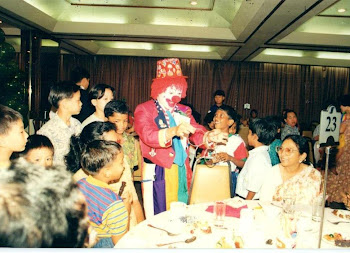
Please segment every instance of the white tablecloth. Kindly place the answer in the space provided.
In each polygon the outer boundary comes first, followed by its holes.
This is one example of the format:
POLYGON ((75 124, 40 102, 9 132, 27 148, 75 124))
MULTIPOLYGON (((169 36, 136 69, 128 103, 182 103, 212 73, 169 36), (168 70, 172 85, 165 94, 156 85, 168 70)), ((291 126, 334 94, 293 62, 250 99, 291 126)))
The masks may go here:
MULTIPOLYGON (((270 204, 258 201, 244 201, 248 208, 252 209, 255 217, 252 226, 245 227, 241 225, 240 219, 232 217, 225 217, 224 229, 214 226, 214 214, 210 212, 205 211, 209 205, 214 205, 210 203, 191 205, 187 206, 186 217, 178 218, 171 210, 157 215, 140 223, 120 239, 114 248, 215 248, 218 241, 224 236, 227 242, 235 247, 232 238, 235 236, 242 236, 244 243, 244 248, 276 248, 276 238, 280 232, 280 218, 279 214, 283 209, 270 204), (202 231, 193 227, 194 222, 201 224, 207 223, 211 227, 212 233, 206 234, 202 231), (158 247, 157 244, 178 241, 183 241, 196 235, 196 241, 189 243, 178 243, 166 246, 158 247), (148 224, 160 227, 174 233, 180 233, 176 236, 170 236, 165 232, 148 226, 148 224), (273 243, 272 245, 265 244, 268 239, 272 239, 273 243)), ((311 220, 311 207, 299 207, 299 217, 297 227, 296 248, 317 248, 320 223, 311 220)), ((333 216, 330 209, 326 207, 325 212, 324 226, 322 234, 339 233, 350 236, 350 223, 345 223, 333 224, 326 220, 333 216)), ((321 248, 338 248, 334 244, 321 240, 321 248)), ((237 207, 237 198, 224 200, 230 206, 237 207)))

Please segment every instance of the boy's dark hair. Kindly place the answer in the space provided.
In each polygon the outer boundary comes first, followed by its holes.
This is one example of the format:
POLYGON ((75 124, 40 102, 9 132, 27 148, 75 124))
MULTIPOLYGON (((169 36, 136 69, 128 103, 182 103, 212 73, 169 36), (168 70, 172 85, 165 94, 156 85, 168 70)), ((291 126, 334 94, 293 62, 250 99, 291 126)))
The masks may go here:
POLYGON ((96 140, 102 140, 103 134, 112 130, 116 131, 116 125, 110 122, 92 122, 84 127, 82 131, 79 136, 72 136, 70 140, 70 149, 68 153, 65 157, 65 162, 68 170, 72 172, 72 173, 76 173, 81 167, 80 159, 84 146, 90 142, 96 140))
POLYGON ((296 145, 298 149, 300 155, 304 153, 306 153, 306 159, 302 162, 308 165, 310 164, 310 161, 308 156, 309 154, 309 145, 307 140, 305 137, 298 135, 287 135, 283 141, 284 142, 289 139, 293 141, 296 145))
POLYGON ((263 144, 266 145, 267 145, 271 144, 275 137, 275 127, 271 124, 264 118, 260 118, 253 122, 249 127, 249 128, 252 132, 252 134, 256 134, 258 137, 258 141, 263 144))
POLYGON ((219 96, 224 96, 225 98, 225 92, 222 90, 216 90, 214 94, 214 97, 218 95, 219 96))
POLYGON ((106 118, 113 115, 114 113, 127 114, 129 113, 129 108, 125 101, 119 100, 113 100, 109 102, 108 102, 105 107, 104 112, 106 118))
POLYGON ((96 175, 99 171, 116 158, 116 156, 122 152, 121 146, 117 142, 101 140, 94 140, 86 145, 83 149, 81 157, 81 162, 82 168, 92 175, 96 175))
POLYGON ((43 135, 42 135, 35 134, 28 137, 27 142, 25 148, 25 150, 21 152, 21 155, 25 155, 30 151, 34 149, 45 148, 47 148, 53 151, 54 153, 54 148, 52 143, 49 138, 43 135))
POLYGON ((275 134, 276 132, 275 139, 280 139, 280 133, 278 133, 278 129, 281 129, 281 124, 282 120, 281 117, 277 116, 278 115, 274 115, 272 116, 268 116, 264 118, 268 121, 266 122, 269 122, 275 129, 275 134))
POLYGON ((64 99, 68 98, 72 98, 75 92, 76 93, 80 89, 76 84, 70 81, 62 81, 52 86, 49 93, 48 100, 51 105, 57 108, 59 108, 59 102, 64 99))
POLYGON ((98 84, 96 85, 90 89, 89 94, 89 101, 91 101, 93 99, 100 99, 104 96, 105 92, 106 89, 110 89, 112 92, 114 97, 115 95, 115 89, 109 85, 105 84, 98 84))
POLYGON ((48 169, 41 166, 29 163, 24 158, 20 158, 11 164, 8 170, 4 170, 0 171, 0 243, 2 247, 30 248, 34 247, 39 248, 48 248, 63 247, 65 248, 82 247, 87 234, 87 230, 89 225, 88 220, 85 215, 86 209, 86 204, 81 197, 80 191, 74 182, 70 173, 59 167, 54 166, 48 169))
POLYGON ((89 72, 85 69, 81 67, 75 67, 71 72, 71 81, 75 84, 79 83, 83 78, 85 78, 89 79, 90 77, 90 76, 89 72))
POLYGON ((294 113, 297 117, 297 115, 295 111, 290 109, 287 109, 285 112, 284 116, 283 114, 283 119, 287 119, 288 115, 288 113, 294 113))
POLYGON ((240 122, 240 115, 238 114, 237 113, 231 106, 227 105, 223 104, 225 105, 222 105, 219 109, 218 107, 217 112, 218 110, 222 110, 226 112, 228 114, 229 118, 233 120, 236 124, 236 130, 238 133, 240 122))
POLYGON ((22 115, 18 112, 9 107, 5 106, 0 104, 0 135, 2 135, 7 134, 9 130, 11 127, 11 125, 19 120, 23 120, 23 119, 22 115))

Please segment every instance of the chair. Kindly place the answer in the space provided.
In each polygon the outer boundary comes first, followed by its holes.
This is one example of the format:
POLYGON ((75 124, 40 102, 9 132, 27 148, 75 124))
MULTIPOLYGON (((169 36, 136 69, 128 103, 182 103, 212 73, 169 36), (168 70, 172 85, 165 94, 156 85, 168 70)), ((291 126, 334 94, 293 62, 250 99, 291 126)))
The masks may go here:
POLYGON ((311 138, 307 137, 303 137, 307 140, 308 143, 309 151, 308 157, 311 163, 315 166, 316 166, 315 162, 314 149, 314 143, 311 138))
POLYGON ((194 168, 190 190, 189 199, 189 204, 194 204, 206 202, 217 201, 226 199, 231 197, 231 173, 230 169, 228 165, 222 166, 217 165, 213 167, 210 167, 204 164, 198 164, 196 163, 194 168))

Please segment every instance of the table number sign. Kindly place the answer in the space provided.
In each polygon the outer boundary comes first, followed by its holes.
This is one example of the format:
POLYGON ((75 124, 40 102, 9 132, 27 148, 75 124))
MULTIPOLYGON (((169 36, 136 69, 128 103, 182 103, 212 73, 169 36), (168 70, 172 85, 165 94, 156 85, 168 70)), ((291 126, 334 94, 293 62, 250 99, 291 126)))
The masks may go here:
POLYGON ((339 143, 339 134, 341 119, 341 113, 337 112, 335 106, 331 105, 325 110, 321 111, 320 128, 319 142, 321 147, 324 146, 331 146, 338 145, 339 143))

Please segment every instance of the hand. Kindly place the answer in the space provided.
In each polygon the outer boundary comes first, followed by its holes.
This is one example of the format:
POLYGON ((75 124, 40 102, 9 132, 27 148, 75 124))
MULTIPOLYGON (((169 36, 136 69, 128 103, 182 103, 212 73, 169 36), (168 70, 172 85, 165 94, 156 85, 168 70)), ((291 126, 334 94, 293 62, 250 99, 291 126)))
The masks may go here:
POLYGON ((215 129, 211 131, 210 131, 207 137, 207 141, 210 142, 221 143, 226 144, 228 139, 228 134, 226 133, 222 133, 219 129, 215 129))
POLYGON ((230 157, 227 153, 223 152, 221 152, 215 155, 215 157, 217 159, 214 159, 218 161, 216 162, 225 162, 230 161, 230 157))
POLYGON ((176 134, 174 135, 181 137, 188 137, 190 133, 191 134, 195 133, 196 129, 195 127, 194 127, 190 124, 186 122, 183 122, 176 126, 176 134))

